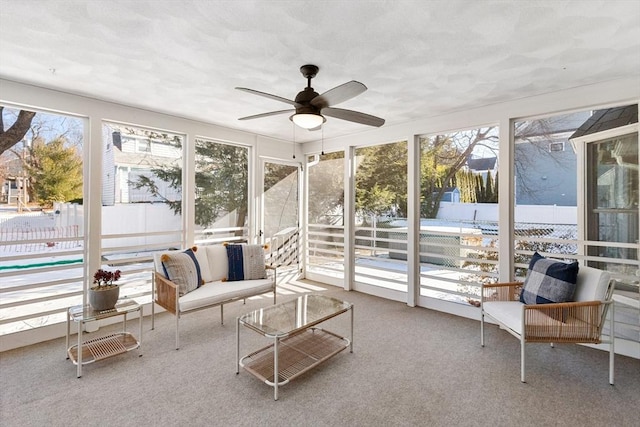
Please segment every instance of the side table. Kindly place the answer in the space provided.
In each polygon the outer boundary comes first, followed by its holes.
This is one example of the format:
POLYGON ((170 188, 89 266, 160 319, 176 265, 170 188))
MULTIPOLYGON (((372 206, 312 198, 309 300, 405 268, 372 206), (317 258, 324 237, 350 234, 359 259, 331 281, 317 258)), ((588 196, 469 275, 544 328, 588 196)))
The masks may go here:
POLYGON ((71 359, 73 363, 77 365, 77 377, 81 378, 83 365, 95 362, 136 349, 140 349, 140 356, 142 356, 142 328, 143 310, 142 306, 133 300, 125 299, 118 301, 113 309, 98 312, 88 305, 79 305, 70 307, 67 311, 67 330, 66 337, 67 359, 71 359), (116 316, 123 316, 123 332, 118 332, 85 341, 83 341, 83 326, 87 323, 116 316), (137 338, 127 330, 127 314, 139 311, 139 332, 137 338), (78 340, 76 345, 69 346, 71 320, 78 324, 78 340))

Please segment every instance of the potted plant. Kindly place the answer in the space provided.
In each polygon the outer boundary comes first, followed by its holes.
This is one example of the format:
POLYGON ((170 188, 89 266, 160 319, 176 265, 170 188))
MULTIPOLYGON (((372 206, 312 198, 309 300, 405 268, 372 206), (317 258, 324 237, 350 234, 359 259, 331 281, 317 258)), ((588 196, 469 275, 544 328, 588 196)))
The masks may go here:
POLYGON ((113 283, 120 279, 121 271, 117 270, 113 272, 100 269, 94 274, 93 286, 89 289, 89 303, 94 310, 101 311, 111 309, 114 307, 119 297, 119 286, 113 283))

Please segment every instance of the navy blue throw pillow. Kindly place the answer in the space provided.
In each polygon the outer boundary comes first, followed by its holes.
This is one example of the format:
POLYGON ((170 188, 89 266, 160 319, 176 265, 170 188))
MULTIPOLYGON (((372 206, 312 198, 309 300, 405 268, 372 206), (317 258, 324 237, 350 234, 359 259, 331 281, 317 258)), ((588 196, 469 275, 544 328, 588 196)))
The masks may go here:
POLYGON ((579 267, 578 262, 567 263, 548 259, 535 252, 531 260, 522 291, 520 297, 520 301, 525 304, 536 304, 555 303, 571 301, 575 292, 578 272, 579 267))

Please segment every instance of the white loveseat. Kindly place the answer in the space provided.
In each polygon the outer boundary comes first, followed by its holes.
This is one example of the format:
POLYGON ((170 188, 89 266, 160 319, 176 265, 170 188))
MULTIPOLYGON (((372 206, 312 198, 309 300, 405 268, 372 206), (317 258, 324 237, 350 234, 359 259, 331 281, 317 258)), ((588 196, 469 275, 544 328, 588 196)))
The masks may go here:
MULTIPOLYGON (((224 304, 269 292, 273 292, 273 303, 276 304, 276 269, 264 266, 264 252, 260 251, 262 259, 253 261, 260 263, 261 269, 254 266, 252 271, 245 265, 249 277, 263 277, 237 280, 237 274, 233 281, 229 281, 229 262, 226 245, 197 246, 186 251, 171 251, 155 254, 154 259, 153 290, 154 302, 175 316, 176 348, 179 349, 179 320, 182 315, 204 309, 220 306, 221 322, 224 323, 224 304), (186 283, 195 281, 194 277, 199 277, 200 283, 186 283), (193 264, 189 263, 185 253, 193 260, 193 264), (198 271, 191 270, 195 265, 198 271)), ((243 245, 246 252, 248 248, 256 249, 256 245, 243 245)), ((152 330, 154 326, 155 310, 152 310, 152 330)))

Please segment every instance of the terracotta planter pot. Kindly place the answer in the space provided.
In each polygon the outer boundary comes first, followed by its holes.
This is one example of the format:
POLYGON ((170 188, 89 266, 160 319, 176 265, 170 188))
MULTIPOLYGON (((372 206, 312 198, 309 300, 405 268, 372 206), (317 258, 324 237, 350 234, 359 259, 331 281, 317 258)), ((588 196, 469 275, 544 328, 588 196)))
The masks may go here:
POLYGON ((119 286, 113 286, 108 288, 106 287, 102 287, 100 288, 94 287, 89 290, 89 303, 94 310, 101 311, 112 309, 116 304, 119 297, 119 286))

